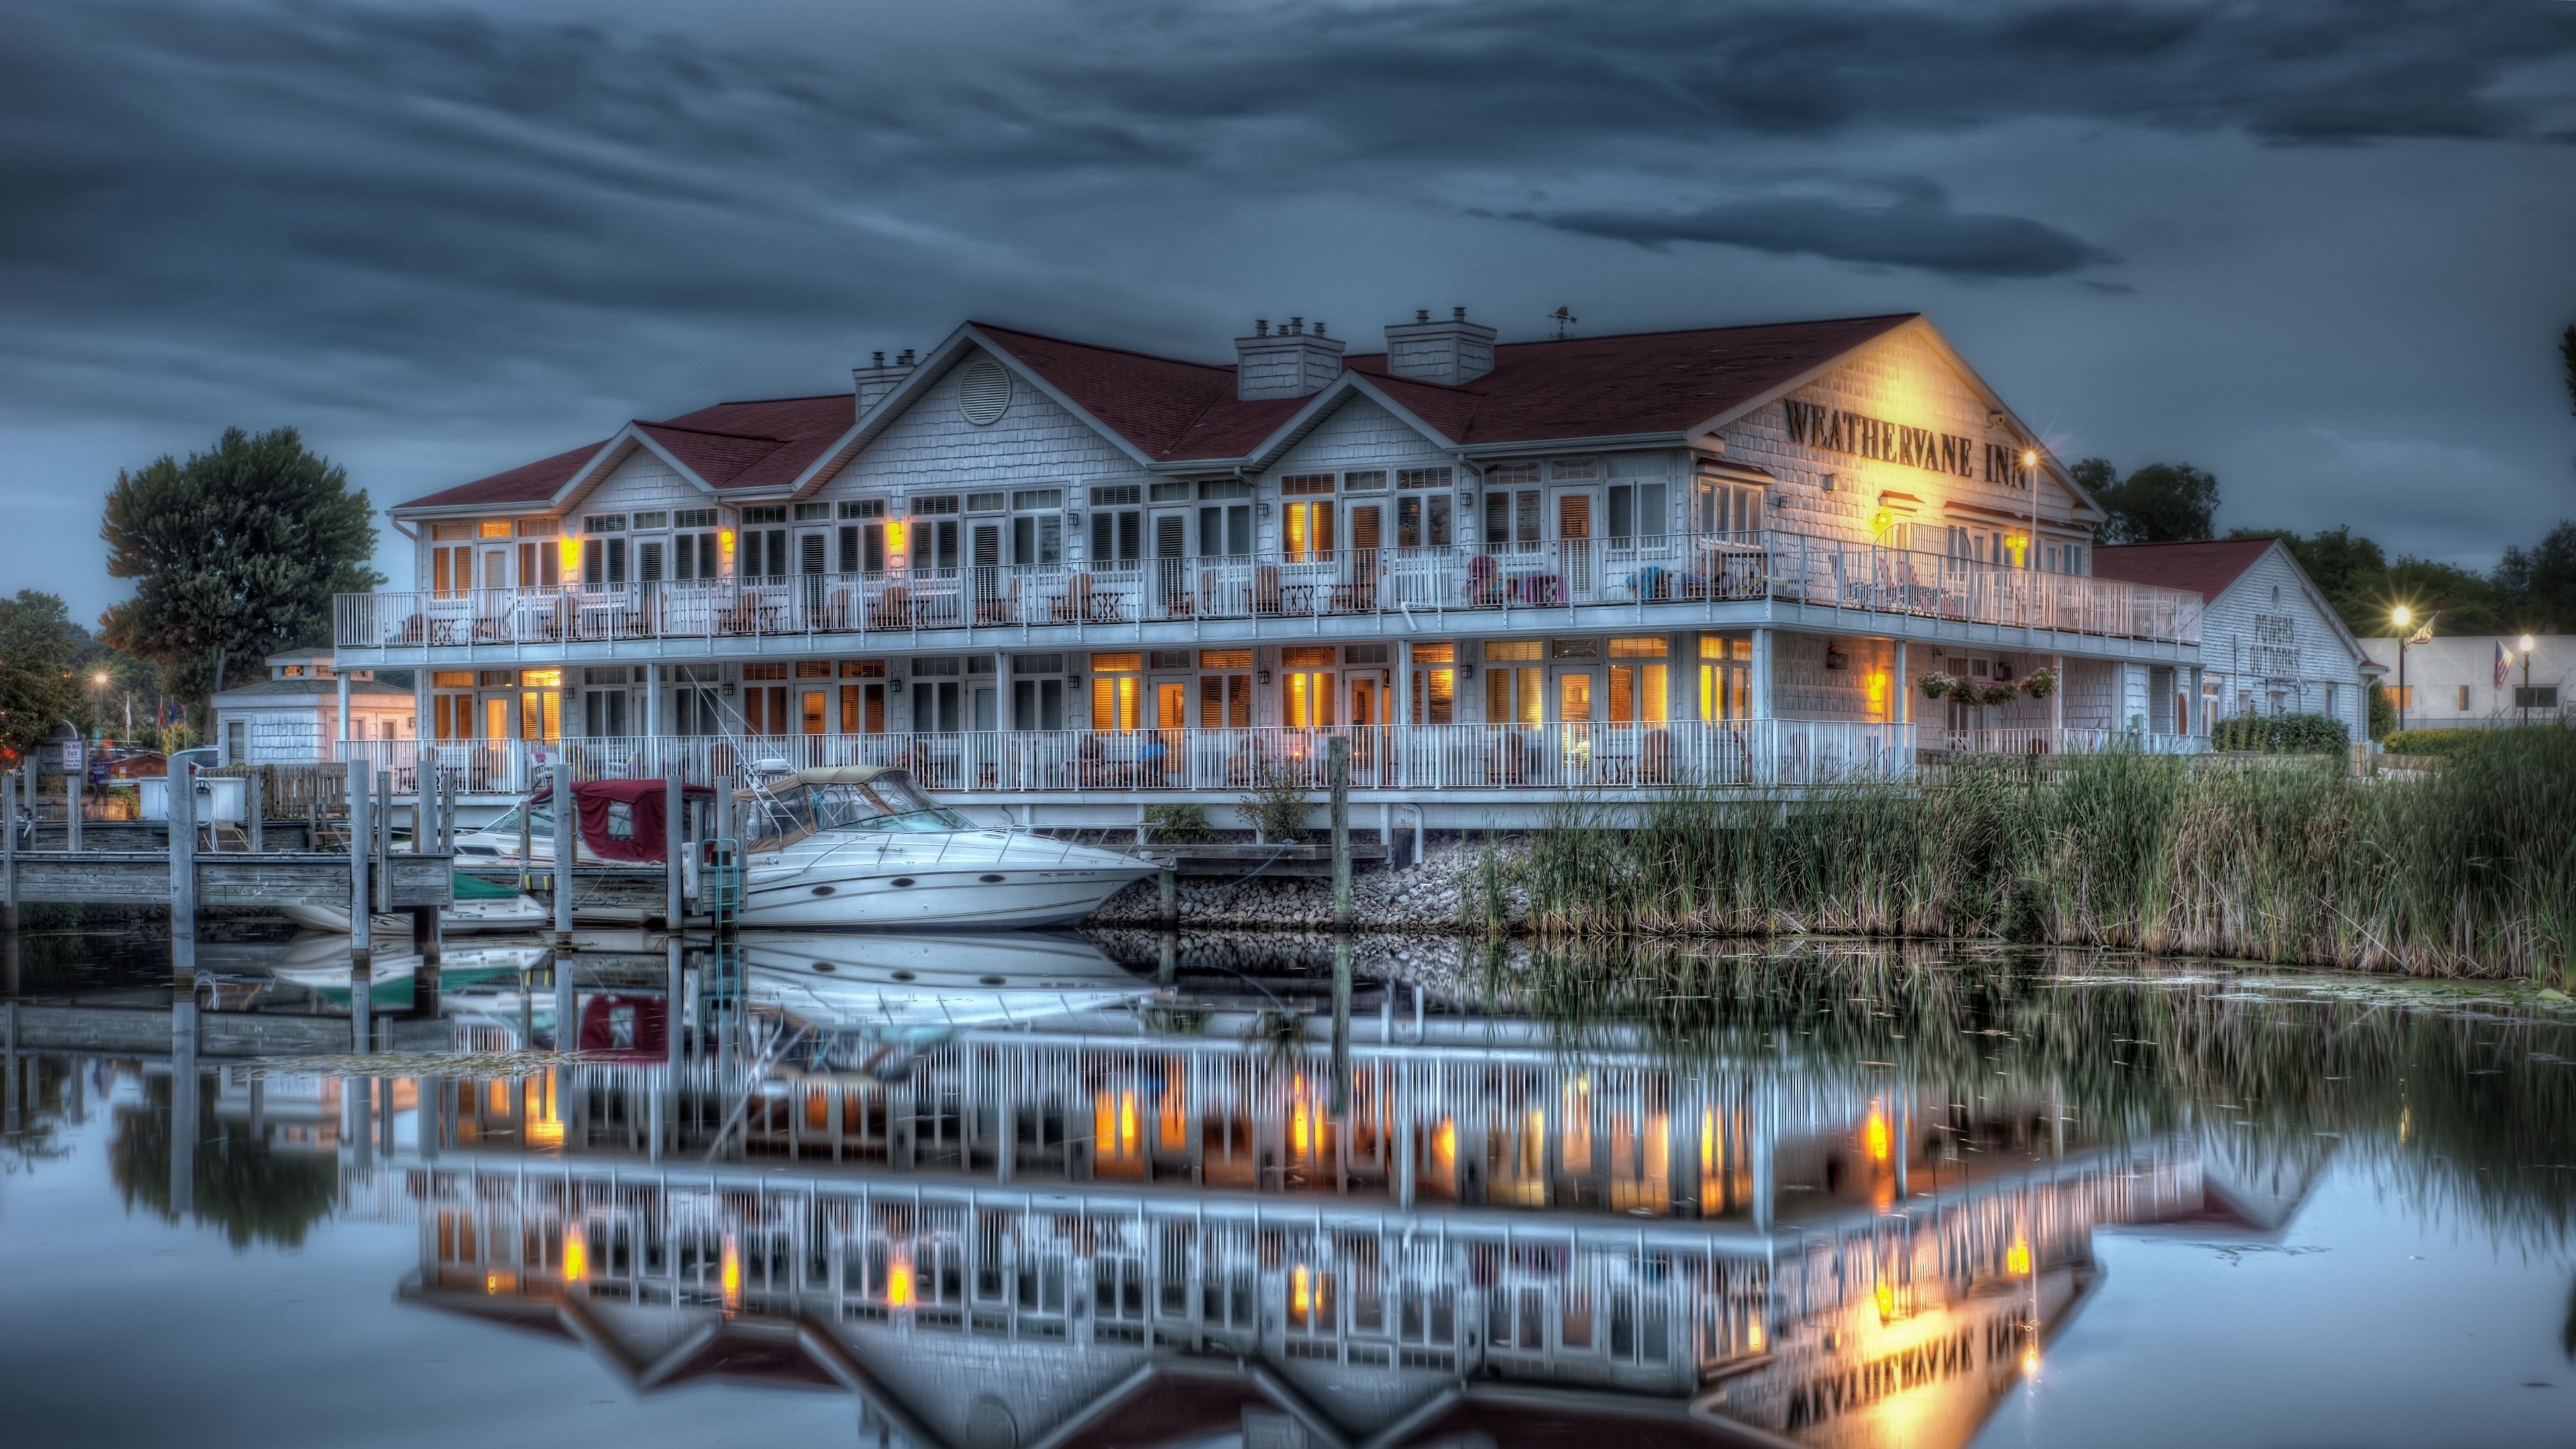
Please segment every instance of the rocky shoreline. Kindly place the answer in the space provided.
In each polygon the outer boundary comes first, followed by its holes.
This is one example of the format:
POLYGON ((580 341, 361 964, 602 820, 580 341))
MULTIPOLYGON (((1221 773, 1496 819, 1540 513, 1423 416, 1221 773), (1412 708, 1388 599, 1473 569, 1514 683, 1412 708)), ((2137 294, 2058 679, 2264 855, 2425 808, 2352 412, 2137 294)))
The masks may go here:
MULTIPOLYGON (((1454 842, 1431 847, 1422 861, 1406 869, 1359 872, 1353 878, 1353 929, 1364 932, 1454 935, 1480 923, 1481 913, 1471 913, 1467 904, 1479 883, 1482 843, 1454 842)), ((1329 931, 1333 922, 1331 882, 1328 878, 1256 875, 1237 879, 1180 879, 1176 889, 1181 928, 1275 931, 1329 931)), ((1150 877, 1127 888, 1102 905, 1085 924, 1100 928, 1159 928, 1159 883, 1150 877)), ((1526 910, 1515 900, 1515 915, 1526 910)))

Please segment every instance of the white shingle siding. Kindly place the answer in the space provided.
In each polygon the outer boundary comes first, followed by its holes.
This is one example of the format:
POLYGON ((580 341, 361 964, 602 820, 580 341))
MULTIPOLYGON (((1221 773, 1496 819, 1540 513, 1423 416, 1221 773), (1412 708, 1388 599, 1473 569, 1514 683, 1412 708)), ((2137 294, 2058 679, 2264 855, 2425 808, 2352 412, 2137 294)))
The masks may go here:
MULTIPOLYGON (((1272 465, 1263 477, 1266 484, 1283 475, 1355 468, 1389 468, 1427 466, 1453 463, 1452 455, 1380 405, 1365 398, 1354 398, 1339 407, 1272 465)), ((1265 488, 1268 497, 1274 488, 1265 488)))
POLYGON ((2326 687, 2336 687, 2332 714, 2346 725, 2352 739, 2366 738, 2367 710, 2359 659, 2332 616, 2310 595, 2295 564, 2277 544, 2206 606, 2202 624, 2203 678, 2218 683, 2213 721, 2241 712, 2250 706, 2239 695, 2249 695, 2252 712, 2273 713, 2272 692, 2280 691, 2282 712, 2327 713, 2326 687), (2296 657, 2295 673, 2277 680, 2265 676, 2290 661, 2270 654, 2281 646, 2266 642, 2261 617, 2286 617, 2296 657))
MULTIPOLYGON (((2030 506, 2029 490, 1984 481, 1983 445, 2013 441, 1987 425, 1987 400, 1930 344, 1911 332, 1872 346, 1789 396, 1795 400, 1970 439, 1978 446, 1973 478, 1823 449, 1791 441, 1782 405, 1771 403, 1722 430, 1727 459, 1767 469, 1779 478, 1770 505, 1774 527, 1822 535, 1867 538, 1882 490, 1913 494, 1922 504, 1909 520, 1918 526, 1916 549, 1943 552, 1942 531, 1952 520, 1940 506, 1946 498, 2025 516, 2030 506), (1829 473, 1837 478, 1834 492, 1823 492, 1822 480, 1829 473)), ((2064 523, 2072 518, 2072 500, 2063 490, 2042 482, 2041 521, 2064 523)))
POLYGON ((1009 408, 997 422, 981 426, 968 422, 960 410, 957 390, 960 374, 984 353, 970 353, 933 384, 831 478, 815 496, 833 499, 870 494, 923 492, 974 487, 1075 486, 1076 482, 1126 478, 1141 473, 1131 458, 1082 421, 1015 375, 1009 408))
POLYGON ((573 504, 565 523, 565 532, 579 534, 581 517, 597 514, 627 514, 642 511, 712 506, 714 496, 688 481, 650 449, 639 448, 573 504))

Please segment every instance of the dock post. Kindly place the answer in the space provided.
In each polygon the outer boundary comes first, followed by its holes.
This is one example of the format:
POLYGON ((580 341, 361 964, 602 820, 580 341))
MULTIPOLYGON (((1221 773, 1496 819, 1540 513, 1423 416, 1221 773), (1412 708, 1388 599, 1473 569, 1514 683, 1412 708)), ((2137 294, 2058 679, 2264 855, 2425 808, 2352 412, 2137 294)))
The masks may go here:
POLYGON ((87 742, 81 740, 76 747, 82 752, 76 761, 67 754, 65 762, 66 832, 66 851, 77 853, 83 849, 83 787, 85 783, 87 742))
POLYGON ((0 776, 0 932, 8 935, 13 947, 19 928, 17 848, 19 804, 20 772, 12 770, 0 776))
MULTIPOLYGON (((681 776, 676 770, 665 770, 666 932, 677 933, 683 928, 684 912, 685 798, 681 776)), ((677 959, 674 955, 674 988, 676 992, 677 959)))
POLYGON ((371 813, 374 830, 374 854, 380 865, 371 880, 376 910, 391 911, 392 799, 392 773, 387 770, 376 771, 371 813))
POLYGON ((554 890, 553 913, 557 947, 570 947, 573 928, 573 870, 578 851, 579 824, 575 809, 568 748, 558 743, 552 779, 553 816, 554 890))
POLYGON ((245 823, 248 848, 251 853, 258 854, 264 852, 265 782, 265 769, 261 767, 249 767, 245 779, 245 823))
POLYGON ((364 1052, 371 1049, 372 927, 372 893, 369 880, 372 833, 370 789, 366 766, 361 760, 347 763, 348 832, 351 870, 351 1010, 353 1051, 364 1052))
POLYGON ((575 986, 573 954, 569 948, 559 948, 551 954, 555 1005, 554 1049, 561 1054, 578 1050, 580 1042, 579 1011, 575 986))
POLYGON ((172 961, 174 980, 182 978, 193 984, 197 906, 197 884, 194 858, 196 838, 194 762, 183 752, 173 752, 168 758, 166 795, 168 807, 172 961))
POLYGON ((1333 935, 1332 1022, 1332 1075, 1330 1110, 1335 1120, 1346 1128, 1350 1104, 1352 976, 1351 943, 1347 931, 1333 935))
POLYGON ((170 1210, 183 1221, 193 1216, 194 1154, 204 1129, 199 1119, 199 1094, 195 991, 191 984, 183 997, 172 1002, 171 1053, 170 1210))
POLYGON ((1170 986, 1176 981, 1178 936, 1176 931, 1167 929, 1159 934, 1157 984, 1170 986))
POLYGON ((518 885, 522 894, 532 893, 534 888, 533 841, 533 818, 536 802, 532 794, 522 799, 518 809, 519 825, 518 859, 520 867, 518 885))
POLYGON ((1351 927, 1353 915, 1349 815, 1349 786, 1350 742, 1346 736, 1337 736, 1330 741, 1330 814, 1333 892, 1333 930, 1346 933, 1351 927))
POLYGON ((1158 872, 1159 904, 1159 921, 1167 932, 1177 927, 1179 919, 1179 909, 1177 895, 1177 861, 1167 860, 1162 863, 1158 872))

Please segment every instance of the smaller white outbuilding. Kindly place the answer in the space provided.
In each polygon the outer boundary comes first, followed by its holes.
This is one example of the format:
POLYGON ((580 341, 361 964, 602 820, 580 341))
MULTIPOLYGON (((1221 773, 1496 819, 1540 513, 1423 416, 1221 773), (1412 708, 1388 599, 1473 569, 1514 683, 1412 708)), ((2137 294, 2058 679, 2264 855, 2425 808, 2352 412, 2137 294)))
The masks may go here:
MULTIPOLYGON (((312 764, 334 759, 333 742, 339 738, 343 682, 329 649, 309 649, 268 656, 269 679, 221 691, 209 701, 214 723, 213 742, 222 750, 222 764, 312 764)), ((351 738, 410 739, 414 734, 416 707, 412 691, 376 681, 370 669, 349 670, 345 683, 351 738)))
MULTIPOLYGON (((2483 728, 2576 720, 2576 635, 2503 636, 2437 636, 2427 643, 2407 645, 2404 651, 2404 690, 2396 699, 2404 728, 2483 728), (2521 645, 2524 636, 2532 640, 2528 656, 2521 645)), ((2399 646, 2394 637, 2373 637, 2361 641, 2371 658, 2388 671, 2380 682, 2394 692, 2398 690, 2399 646)))
POLYGON ((2206 602, 2200 625, 2201 707, 2194 715, 2195 732, 2206 734, 2216 721, 2243 714, 2322 714, 2343 722, 2352 741, 2368 738, 2367 690, 2377 679, 2379 668, 2278 538, 2251 538, 2100 546, 2094 552, 2097 576, 2199 592, 2206 602))

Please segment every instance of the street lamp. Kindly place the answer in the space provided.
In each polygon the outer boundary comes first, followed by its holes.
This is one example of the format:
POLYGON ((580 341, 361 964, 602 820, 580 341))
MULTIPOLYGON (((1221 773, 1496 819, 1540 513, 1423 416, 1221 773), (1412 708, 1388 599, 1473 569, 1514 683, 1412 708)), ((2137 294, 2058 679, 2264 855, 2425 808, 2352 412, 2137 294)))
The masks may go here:
POLYGON ((2039 503, 2036 475, 2036 467, 2039 456, 2035 448, 2026 448, 2022 455, 2022 464, 2030 494, 2031 527, 2024 546, 2026 566, 2034 571, 2038 567, 2039 503))
POLYGON ((2527 633, 2519 637, 2518 646, 2522 654, 2523 685, 2519 702, 2523 725, 2529 723, 2528 714, 2532 697, 2530 683, 2531 656, 2535 648, 2535 638, 2527 633))
POLYGON ((2398 729, 2401 733, 2405 727, 2405 714, 2408 698, 2406 683, 2405 659, 2412 614, 2408 606, 2400 605, 2393 608, 2392 619, 2396 632, 2400 656, 2398 690, 2398 729))

